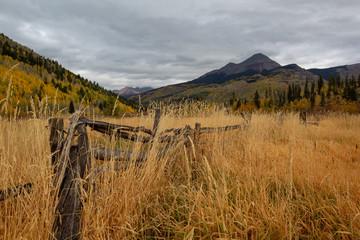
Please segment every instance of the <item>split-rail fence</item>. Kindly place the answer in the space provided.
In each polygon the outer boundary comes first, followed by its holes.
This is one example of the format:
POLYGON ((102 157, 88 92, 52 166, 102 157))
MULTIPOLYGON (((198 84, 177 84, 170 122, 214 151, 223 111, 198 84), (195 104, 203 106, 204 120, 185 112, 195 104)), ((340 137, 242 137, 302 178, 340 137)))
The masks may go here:
MULTIPOLYGON (((50 239, 80 239, 80 223, 82 207, 81 189, 89 190, 92 183, 92 176, 106 171, 108 167, 102 166, 93 169, 92 163, 92 159, 105 160, 120 160, 110 169, 115 170, 128 169, 132 163, 137 167, 141 167, 146 161, 148 157, 148 152, 135 152, 109 149, 100 147, 91 147, 86 128, 88 127, 98 132, 120 138, 136 142, 146 143, 150 144, 150 150, 156 140, 163 145, 157 152, 157 157, 161 156, 182 140, 185 145, 189 145, 190 137, 195 146, 198 143, 200 135, 205 133, 220 132, 243 128, 250 125, 251 116, 244 114, 241 116, 246 120, 243 124, 221 127, 201 127, 201 123, 196 123, 194 129, 187 125, 183 128, 169 129, 159 132, 157 132, 161 114, 159 109, 156 109, 154 122, 152 130, 142 127, 136 127, 113 124, 105 122, 92 120, 82 117, 78 114, 74 114, 70 119, 70 125, 64 129, 64 122, 62 118, 49 118, 50 135, 51 163, 54 168, 54 177, 52 182, 54 189, 54 195, 57 202, 55 216, 53 224, 52 232, 50 239)), ((7 190, 0 190, 0 201, 26 193, 30 193, 34 183, 27 183, 27 184, 6 189, 7 190)))

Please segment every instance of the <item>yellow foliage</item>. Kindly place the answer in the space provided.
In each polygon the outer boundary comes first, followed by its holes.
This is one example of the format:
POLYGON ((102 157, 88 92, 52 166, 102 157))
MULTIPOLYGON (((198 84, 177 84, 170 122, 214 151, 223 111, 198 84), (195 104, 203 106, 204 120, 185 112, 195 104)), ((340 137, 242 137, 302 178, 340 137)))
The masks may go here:
MULTIPOLYGON (((69 105, 70 101, 78 102, 82 101, 83 105, 88 105, 102 101, 107 100, 108 96, 99 93, 87 87, 83 86, 78 83, 72 84, 66 81, 59 81, 53 78, 49 81, 48 77, 50 76, 44 69, 32 67, 28 65, 20 63, 11 59, 10 57, 0 56, 0 102, 6 98, 9 86, 11 91, 8 99, 5 100, 8 102, 6 110, 13 111, 16 107, 18 100, 23 112, 30 105, 29 101, 32 97, 36 105, 46 98, 48 102, 59 104, 61 108, 69 105), (80 99, 78 92, 82 88, 84 92, 84 99, 80 99), (42 71, 47 73, 40 74, 39 76, 46 76, 46 81, 40 78, 37 74, 42 71), (18 65, 9 72, 9 71, 16 63, 18 65), (55 86, 60 86, 58 90, 55 86), (71 91, 69 87, 71 85, 71 91)), ((130 107, 122 103, 118 106, 121 112, 136 112, 130 107)))

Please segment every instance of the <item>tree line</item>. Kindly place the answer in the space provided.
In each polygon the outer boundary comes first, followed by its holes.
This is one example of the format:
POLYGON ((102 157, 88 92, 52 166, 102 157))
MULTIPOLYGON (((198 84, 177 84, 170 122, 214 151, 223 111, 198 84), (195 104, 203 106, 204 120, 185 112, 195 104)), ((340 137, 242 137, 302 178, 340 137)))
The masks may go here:
POLYGON ((345 105, 353 105, 352 110, 360 111, 359 107, 356 105, 360 98, 359 94, 360 84, 360 73, 357 78, 353 75, 350 77, 346 76, 344 80, 338 75, 329 77, 329 81, 324 81, 323 77, 320 74, 317 81, 310 81, 306 79, 304 87, 299 84, 289 84, 287 89, 278 89, 266 88, 265 91, 260 94, 259 90, 256 90, 252 98, 248 99, 244 98, 235 99, 235 92, 228 102, 233 111, 257 109, 270 110, 294 110, 317 109, 322 109, 335 110, 340 108, 345 105))

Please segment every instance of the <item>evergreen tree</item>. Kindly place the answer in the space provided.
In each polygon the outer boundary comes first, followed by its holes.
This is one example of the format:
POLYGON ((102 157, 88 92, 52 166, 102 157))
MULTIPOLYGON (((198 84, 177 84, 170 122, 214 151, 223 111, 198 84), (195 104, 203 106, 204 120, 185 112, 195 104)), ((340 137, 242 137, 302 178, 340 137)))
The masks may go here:
POLYGON ((329 100, 331 96, 331 89, 329 85, 328 87, 327 94, 326 96, 329 100))
POLYGON ((312 94, 310 98, 311 108, 314 108, 315 106, 315 94, 312 94))
POLYGON ((288 103, 292 103, 290 102, 293 101, 293 90, 292 85, 288 85, 288 89, 287 96, 288 103))
POLYGON ((328 89, 328 96, 329 98, 332 91, 334 93, 336 88, 336 84, 334 76, 330 76, 329 78, 328 89))
POLYGON ((238 99, 236 105, 236 109, 240 108, 242 104, 242 103, 241 99, 238 99))
POLYGON ((321 106, 325 106, 326 102, 325 99, 325 95, 323 91, 321 94, 321 100, 320 104, 321 106))
POLYGON ((304 98, 309 99, 310 97, 310 93, 308 85, 308 78, 306 78, 306 80, 304 90, 304 98))
POLYGON ((233 91, 232 96, 229 100, 229 102, 230 108, 232 106, 235 101, 236 103, 235 94, 233 91))
POLYGON ((315 84, 313 81, 311 84, 311 90, 310 95, 313 96, 311 95, 316 95, 315 90, 315 84))
POLYGON ((349 101, 357 101, 358 97, 356 90, 356 84, 355 79, 352 79, 350 82, 346 77, 345 84, 343 95, 343 98, 349 101))
POLYGON ((5 41, 5 42, 2 47, 2 55, 8 55, 8 57, 11 53, 11 48, 8 42, 9 41, 5 41))
POLYGON ((68 111, 70 114, 75 113, 75 107, 73 102, 71 99, 69 106, 69 110, 68 111))
POLYGON ((293 92, 294 90, 293 97, 295 101, 295 99, 300 100, 301 98, 301 89, 300 85, 297 84, 293 86, 293 92))
POLYGON ((337 75, 336 80, 336 86, 338 89, 341 88, 341 79, 340 75, 337 75))
POLYGON ((268 97, 272 99, 273 97, 273 91, 271 87, 268 89, 268 97))
POLYGON ((253 98, 255 106, 259 109, 260 107, 260 97, 258 91, 257 89, 254 96, 254 100, 253 98))
POLYGON ((321 91, 323 87, 324 83, 322 75, 319 75, 318 84, 317 82, 318 88, 318 93, 320 96, 321 92, 321 91))
POLYGON ((350 83, 356 87, 356 82, 355 77, 353 74, 350 81, 350 83))
POLYGON ((99 106, 100 111, 104 110, 103 109, 103 106, 101 102, 100 101, 98 108, 99 106))
POLYGON ((80 89, 80 90, 77 91, 78 95, 79 95, 80 99, 84 98, 85 94, 85 92, 82 86, 80 89))

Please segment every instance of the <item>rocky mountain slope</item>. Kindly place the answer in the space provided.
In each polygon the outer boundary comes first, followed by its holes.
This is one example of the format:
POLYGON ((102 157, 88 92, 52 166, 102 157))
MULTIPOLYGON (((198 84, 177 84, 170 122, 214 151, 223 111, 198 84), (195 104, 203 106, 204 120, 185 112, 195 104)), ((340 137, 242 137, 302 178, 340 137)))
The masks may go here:
MULTIPOLYGON (((283 66, 263 54, 257 53, 239 64, 230 63, 221 68, 209 72, 196 79, 187 82, 163 87, 146 92, 141 94, 142 103, 147 103, 151 101, 158 101, 170 99, 176 101, 189 98, 194 99, 222 102, 228 99, 235 94, 239 98, 248 98, 252 97, 257 89, 260 93, 265 93, 266 89, 279 90, 285 90, 289 84, 298 84, 303 87, 307 78, 311 82, 317 80, 318 76, 316 72, 312 72, 300 67, 296 64, 292 64, 283 66)), ((136 101, 138 99, 137 95, 130 98, 136 101)))
POLYGON ((132 88, 134 87, 126 87, 119 90, 114 90, 113 92, 118 95, 122 96, 126 98, 128 98, 135 95, 146 92, 152 90, 152 88, 150 87, 146 87, 142 88, 138 87, 132 88))

